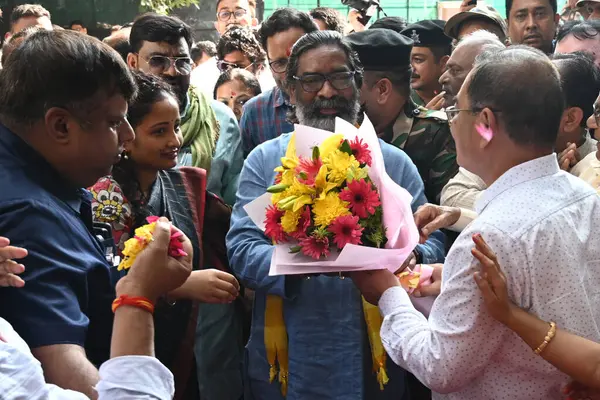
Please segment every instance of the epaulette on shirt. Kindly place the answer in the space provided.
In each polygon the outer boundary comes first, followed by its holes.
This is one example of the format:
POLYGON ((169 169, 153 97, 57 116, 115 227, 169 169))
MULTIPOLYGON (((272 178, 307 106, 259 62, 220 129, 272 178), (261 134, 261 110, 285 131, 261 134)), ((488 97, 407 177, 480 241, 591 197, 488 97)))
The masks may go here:
POLYGON ((415 118, 426 119, 434 119, 440 122, 447 123, 447 117, 444 111, 435 110, 431 110, 421 106, 419 106, 413 110, 413 114, 415 118))

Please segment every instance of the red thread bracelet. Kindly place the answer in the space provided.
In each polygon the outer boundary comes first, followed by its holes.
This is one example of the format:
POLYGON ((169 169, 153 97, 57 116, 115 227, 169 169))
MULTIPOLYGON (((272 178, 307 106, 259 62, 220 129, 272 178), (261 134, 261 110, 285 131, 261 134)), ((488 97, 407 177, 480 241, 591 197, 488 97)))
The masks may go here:
POLYGON ((153 314, 154 310, 154 305, 148 298, 142 297, 136 297, 125 295, 121 295, 114 300, 112 304, 112 309, 113 313, 121 306, 125 305, 140 308, 153 314))

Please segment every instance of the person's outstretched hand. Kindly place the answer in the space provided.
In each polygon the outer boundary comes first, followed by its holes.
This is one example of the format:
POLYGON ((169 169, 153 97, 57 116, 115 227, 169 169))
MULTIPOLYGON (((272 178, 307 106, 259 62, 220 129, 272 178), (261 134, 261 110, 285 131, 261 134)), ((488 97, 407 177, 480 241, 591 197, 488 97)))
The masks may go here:
POLYGON ((20 259, 27 256, 27 250, 19 247, 10 246, 10 240, 4 237, 0 237, 0 287, 23 287, 25 283, 18 275, 24 271, 25 267, 21 264, 14 261, 14 259, 20 259))
POLYGON ((461 208, 440 206, 428 203, 420 206, 414 214, 415 223, 419 231, 421 244, 425 242, 431 233, 442 228, 445 228, 454 225, 459 219, 461 215, 461 208))
POLYGON ((477 234, 472 237, 476 247, 472 249, 473 256, 479 261, 481 268, 480 272, 475 272, 474 277, 477 284, 481 292, 488 310, 493 317, 500 322, 506 324, 510 318, 512 308, 515 307, 511 302, 508 296, 506 281, 506 277, 501 270, 495 254, 484 240, 480 234, 477 234))
POLYGON ((178 239, 183 243, 183 250, 188 254, 183 257, 173 258, 168 255, 168 251, 171 234, 171 229, 176 229, 166 218, 161 217, 157 222, 153 235, 153 239, 150 243, 136 258, 128 274, 117 283, 117 295, 144 296, 154 302, 161 296, 181 286, 188 278, 192 271, 193 248, 189 239, 183 234, 178 239))

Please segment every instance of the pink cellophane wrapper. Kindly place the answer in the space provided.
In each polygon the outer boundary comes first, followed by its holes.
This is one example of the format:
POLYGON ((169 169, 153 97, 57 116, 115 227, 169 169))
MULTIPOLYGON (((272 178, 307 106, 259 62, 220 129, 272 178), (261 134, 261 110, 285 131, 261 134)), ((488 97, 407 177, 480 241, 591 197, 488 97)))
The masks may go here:
MULTIPOLYGON (((384 249, 355 245, 347 245, 339 252, 332 251, 327 259, 315 260, 300 253, 290 254, 289 250, 293 242, 274 245, 275 249, 271 260, 270 275, 283 275, 348 272, 352 271, 386 269, 395 272, 404 262, 418 243, 419 235, 414 221, 411 207, 412 197, 409 192, 394 182, 385 171, 385 165, 379 141, 372 124, 366 116, 360 129, 337 117, 335 134, 343 134, 346 139, 353 140, 358 136, 367 144, 371 152, 372 164, 369 170, 369 176, 377 187, 379 192, 383 210, 383 220, 388 241, 384 249)), ((300 125, 295 125, 297 156, 311 157, 313 147, 320 144, 334 133, 300 125)), ((271 193, 266 193, 243 207, 254 223, 264 231, 265 210, 271 203, 271 193)))

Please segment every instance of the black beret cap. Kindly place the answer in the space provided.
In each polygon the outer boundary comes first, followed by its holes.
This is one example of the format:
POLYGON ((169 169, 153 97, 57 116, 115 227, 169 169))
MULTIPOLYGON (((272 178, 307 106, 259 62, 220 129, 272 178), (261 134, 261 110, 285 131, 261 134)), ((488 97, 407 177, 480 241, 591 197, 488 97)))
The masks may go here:
POLYGON ((368 71, 386 71, 401 68, 410 65, 410 55, 413 44, 412 40, 392 30, 391 29, 370 29, 365 31, 352 33, 346 37, 353 50, 357 52, 365 70, 368 71))
POLYGON ((389 17, 384 17, 377 20, 368 28, 371 29, 381 29, 383 28, 392 30, 399 33, 407 27, 406 21, 400 17, 393 16, 389 17))
POLYGON ((444 33, 445 21, 441 20, 423 20, 409 25, 400 33, 413 40, 415 47, 426 47, 449 46, 453 40, 444 33))

